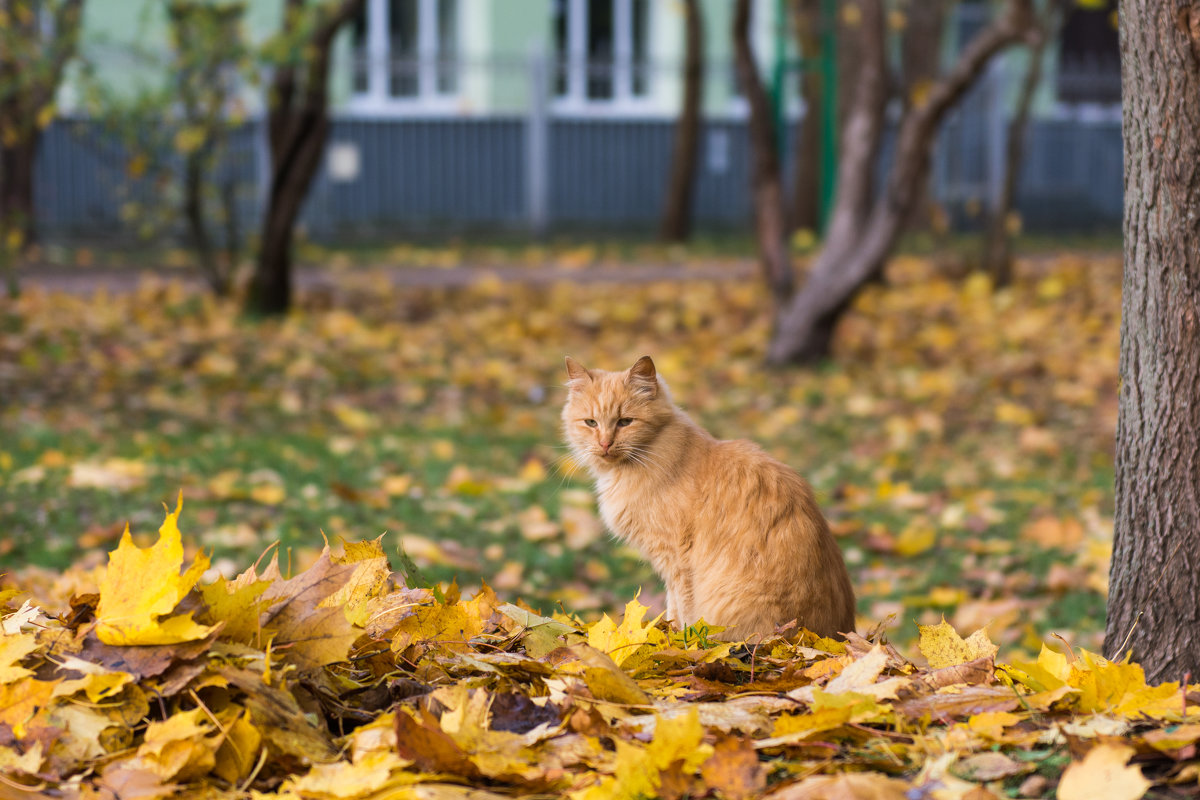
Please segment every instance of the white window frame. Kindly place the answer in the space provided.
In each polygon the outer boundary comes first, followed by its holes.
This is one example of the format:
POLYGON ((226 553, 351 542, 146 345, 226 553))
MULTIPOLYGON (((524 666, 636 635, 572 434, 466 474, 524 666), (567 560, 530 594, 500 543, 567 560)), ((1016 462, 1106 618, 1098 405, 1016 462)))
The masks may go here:
MULTIPOLYGON (((587 93, 589 64, 587 49, 588 29, 587 0, 567 0, 567 45, 564 57, 566 76, 566 94, 553 94, 551 107, 555 112, 564 114, 605 116, 653 113, 656 109, 653 96, 654 71, 648 67, 644 78, 643 94, 633 93, 633 0, 608 0, 613 6, 613 96, 609 98, 590 98, 587 93)), ((646 21, 645 41, 647 49, 646 64, 650 63, 650 50, 653 46, 654 2, 645 4, 646 21)))
POLYGON ((366 30, 367 88, 365 92, 352 91, 345 109, 354 113, 388 115, 455 113, 460 109, 464 76, 462 65, 463 22, 465 14, 465 0, 452 0, 457 4, 454 35, 457 39, 456 58, 458 71, 455 90, 451 92, 438 92, 438 62, 439 56, 437 0, 417 0, 417 94, 410 96, 395 96, 390 93, 392 59, 390 51, 390 10, 388 0, 366 0, 366 30))

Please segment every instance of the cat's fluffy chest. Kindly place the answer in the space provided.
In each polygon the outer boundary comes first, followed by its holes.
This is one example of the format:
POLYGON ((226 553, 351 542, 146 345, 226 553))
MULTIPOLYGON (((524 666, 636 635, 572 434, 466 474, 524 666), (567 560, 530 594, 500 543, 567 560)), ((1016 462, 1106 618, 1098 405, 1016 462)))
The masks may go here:
POLYGON ((686 476, 676 476, 668 482, 644 469, 633 469, 597 476, 596 483, 599 510, 606 525, 617 537, 639 549, 660 573, 673 573, 680 551, 687 548, 687 539, 691 534, 687 500, 691 495, 686 476))

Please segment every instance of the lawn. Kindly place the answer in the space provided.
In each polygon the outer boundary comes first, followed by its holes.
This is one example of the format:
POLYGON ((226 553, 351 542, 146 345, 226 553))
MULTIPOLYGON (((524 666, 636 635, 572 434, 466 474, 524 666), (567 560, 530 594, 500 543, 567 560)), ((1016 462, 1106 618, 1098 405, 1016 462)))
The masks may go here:
POLYGON ((558 431, 565 354, 601 368, 625 368, 643 353, 652 355, 679 403, 718 436, 754 438, 812 481, 846 556, 859 596, 860 631, 884 624, 893 642, 914 640, 917 624, 946 618, 965 633, 985 624, 1003 653, 1036 652, 1054 634, 1099 651, 1112 527, 1112 443, 1116 414, 1120 259, 1092 252, 1049 255, 1022 264, 1016 286, 996 292, 983 276, 945 277, 928 257, 896 258, 885 282, 862 295, 838 332, 835 360, 817 369, 771 371, 762 367, 770 301, 756 281, 687 281, 638 285, 516 285, 489 278, 460 289, 399 288, 383 274, 357 267, 338 273, 336 288, 309 292, 285 321, 252 321, 197 288, 151 280, 134 292, 80 296, 29 289, 0 308, 0 573, 61 608, 71 592, 94 591, 95 573, 128 521, 138 542, 152 542, 166 505, 182 491, 184 543, 213 554, 213 569, 234 576, 276 541, 285 572, 313 563, 325 539, 359 541, 380 537, 395 567, 401 548, 430 581, 489 582, 503 601, 521 598, 548 613, 559 605, 590 618, 621 607, 638 590, 653 609, 662 599, 653 572, 604 534, 586 481, 567 460, 558 431))

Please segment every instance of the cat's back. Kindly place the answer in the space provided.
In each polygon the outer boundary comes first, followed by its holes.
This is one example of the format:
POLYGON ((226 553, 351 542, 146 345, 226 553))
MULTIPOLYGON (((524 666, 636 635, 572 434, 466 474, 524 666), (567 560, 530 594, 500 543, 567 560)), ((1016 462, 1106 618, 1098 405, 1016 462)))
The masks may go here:
POLYGON ((793 502, 816 511, 816 503, 810 486, 795 470, 774 458, 756 443, 742 439, 712 441, 701 462, 702 467, 696 476, 697 491, 711 497, 728 498, 740 504, 771 502, 793 502))

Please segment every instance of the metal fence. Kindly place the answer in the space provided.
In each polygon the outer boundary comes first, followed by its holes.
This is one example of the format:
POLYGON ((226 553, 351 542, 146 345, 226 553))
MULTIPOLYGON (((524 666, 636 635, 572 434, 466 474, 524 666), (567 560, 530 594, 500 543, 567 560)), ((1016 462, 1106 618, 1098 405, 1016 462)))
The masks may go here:
MULTIPOLYGON (((302 227, 315 240, 330 241, 462 232, 645 231, 654 229, 662 206, 675 121, 667 114, 584 114, 559 110, 545 93, 530 92, 523 113, 364 115, 337 112, 324 161, 302 214, 302 227)), ((139 221, 129 208, 172 202, 171 188, 130 168, 136 157, 91 119, 57 120, 47 129, 36 165, 36 219, 43 241, 137 239, 139 221)), ((1111 230, 1120 224, 1122 189, 1120 121, 1111 114, 1072 115, 1060 109, 1031 122, 1017 205, 1028 230, 1111 230)), ((1002 177, 1008 97, 1018 76, 1001 64, 994 68, 945 124, 935 152, 931 191, 959 227, 972 227, 997 191, 1002 177)), ((698 231, 745 228, 751 216, 747 122, 735 112, 705 119, 700 142, 693 210, 698 231)), ((233 135, 219 171, 239 184, 238 206, 245 231, 255 231, 268 172, 263 123, 251 121, 233 135)), ((546 85, 535 61, 527 67, 530 85, 546 85)), ((785 169, 792 173, 790 141, 784 147, 785 169)), ((709 71, 727 77, 727 64, 709 71)))

